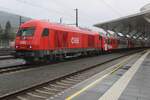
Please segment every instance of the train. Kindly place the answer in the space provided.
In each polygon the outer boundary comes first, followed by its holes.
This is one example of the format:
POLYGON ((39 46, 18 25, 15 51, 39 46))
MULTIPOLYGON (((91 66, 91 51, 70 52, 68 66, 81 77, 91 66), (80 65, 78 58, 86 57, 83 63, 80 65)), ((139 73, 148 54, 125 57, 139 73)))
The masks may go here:
POLYGON ((75 56, 98 55, 103 53, 104 52, 108 52, 125 49, 124 50, 140 48, 149 46, 149 44, 148 40, 140 39, 127 38, 119 36, 111 36, 105 35, 100 32, 95 31, 87 29, 65 25, 39 20, 31 20, 24 23, 20 26, 16 35, 15 42, 15 51, 16 49, 15 57, 20 58, 22 58, 29 62, 36 61, 50 61, 56 59, 61 59, 74 56, 75 56))

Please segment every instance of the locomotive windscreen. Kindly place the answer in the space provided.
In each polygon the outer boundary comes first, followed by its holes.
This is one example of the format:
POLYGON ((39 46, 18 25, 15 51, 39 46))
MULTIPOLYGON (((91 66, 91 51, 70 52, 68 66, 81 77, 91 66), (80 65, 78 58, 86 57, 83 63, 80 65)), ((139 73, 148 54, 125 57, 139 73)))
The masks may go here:
POLYGON ((18 30, 17 36, 33 36, 34 34, 35 28, 22 28, 24 29, 19 29, 19 32, 18 30))

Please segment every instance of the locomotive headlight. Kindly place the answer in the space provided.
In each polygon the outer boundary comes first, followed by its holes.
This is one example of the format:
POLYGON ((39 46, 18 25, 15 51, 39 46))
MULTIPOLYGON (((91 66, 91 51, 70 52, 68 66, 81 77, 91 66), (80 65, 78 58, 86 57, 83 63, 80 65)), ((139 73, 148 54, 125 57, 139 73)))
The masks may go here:
POLYGON ((20 47, 16 45, 15 47, 17 48, 20 47))
POLYGON ((31 49, 32 47, 30 44, 29 48, 31 49))

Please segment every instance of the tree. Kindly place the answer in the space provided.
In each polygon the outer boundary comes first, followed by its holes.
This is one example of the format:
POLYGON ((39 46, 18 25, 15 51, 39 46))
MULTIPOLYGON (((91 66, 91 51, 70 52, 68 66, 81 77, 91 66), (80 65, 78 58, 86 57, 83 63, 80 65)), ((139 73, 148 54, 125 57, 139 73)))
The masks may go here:
POLYGON ((2 39, 3 35, 3 30, 1 24, 0 25, 0 39, 2 39))
POLYGON ((4 46, 7 47, 9 46, 9 42, 11 38, 11 32, 12 34, 11 29, 11 25, 10 21, 7 21, 5 27, 2 39, 3 41, 4 46))
POLYGON ((12 37, 10 37, 11 33, 11 25, 10 21, 7 21, 6 25, 5 26, 4 35, 4 39, 8 40, 12 37))

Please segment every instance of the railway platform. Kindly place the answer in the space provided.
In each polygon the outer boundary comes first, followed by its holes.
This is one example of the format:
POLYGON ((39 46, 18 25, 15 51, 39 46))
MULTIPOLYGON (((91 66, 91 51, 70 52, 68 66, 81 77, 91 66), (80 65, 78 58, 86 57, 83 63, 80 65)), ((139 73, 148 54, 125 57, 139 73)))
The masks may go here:
POLYGON ((101 72, 90 78, 64 91, 53 97, 49 98, 49 100, 93 100, 149 100, 150 98, 150 94, 149 96, 150 90, 150 51, 147 51, 140 56, 141 57, 134 58, 134 57, 130 59, 127 63, 123 64, 122 63, 121 61, 119 65, 113 65, 115 66, 119 66, 119 68, 114 70, 109 73, 106 74, 105 71, 101 72))

